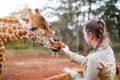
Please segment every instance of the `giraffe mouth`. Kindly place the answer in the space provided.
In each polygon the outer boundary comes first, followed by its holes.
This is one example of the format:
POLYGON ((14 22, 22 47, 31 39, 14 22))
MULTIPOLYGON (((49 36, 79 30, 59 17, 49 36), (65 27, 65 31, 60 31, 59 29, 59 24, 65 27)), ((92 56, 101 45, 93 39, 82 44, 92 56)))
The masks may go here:
POLYGON ((51 49, 53 52, 57 52, 61 50, 61 47, 51 47, 51 49))
POLYGON ((53 52, 57 52, 61 50, 61 49, 65 44, 63 42, 59 41, 57 42, 56 42, 50 46, 50 48, 53 52))

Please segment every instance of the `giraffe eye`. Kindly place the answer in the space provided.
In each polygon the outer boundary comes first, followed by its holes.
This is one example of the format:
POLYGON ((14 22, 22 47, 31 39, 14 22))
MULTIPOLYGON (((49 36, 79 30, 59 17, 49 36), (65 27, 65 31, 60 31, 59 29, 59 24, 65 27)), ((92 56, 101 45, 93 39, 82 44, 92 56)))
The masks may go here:
POLYGON ((33 27, 29 30, 34 31, 38 29, 33 27))
POLYGON ((55 41, 53 42, 56 42, 60 40, 57 38, 52 39, 55 41))
POLYGON ((51 40, 51 42, 55 43, 53 42, 58 42, 60 40, 57 38, 53 38, 49 39, 51 40))

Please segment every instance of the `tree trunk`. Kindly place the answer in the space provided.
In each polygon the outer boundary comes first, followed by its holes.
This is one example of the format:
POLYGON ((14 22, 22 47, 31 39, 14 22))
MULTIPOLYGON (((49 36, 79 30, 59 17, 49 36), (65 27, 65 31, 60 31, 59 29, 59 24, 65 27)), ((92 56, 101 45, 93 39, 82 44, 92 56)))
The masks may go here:
POLYGON ((120 25, 118 25, 118 30, 119 42, 120 44, 120 26, 119 28, 120 25))
MULTIPOLYGON (((87 45, 85 41, 85 39, 82 40, 83 46, 83 55, 87 55, 87 45)), ((83 24, 85 21, 85 11, 83 15, 84 16, 83 19, 83 24)), ((84 39, 84 36, 83 37, 84 39)))
POLYGON ((89 7, 88 16, 88 20, 90 20, 90 16, 91 10, 91 0, 88 0, 89 7))
POLYGON ((77 31, 76 29, 77 33, 76 38, 76 50, 79 54, 79 43, 80 39, 79 38, 80 34, 79 36, 80 26, 77 25, 76 27, 77 31))
MULTIPOLYGON (((79 10, 80 4, 79 6, 76 2, 77 7, 76 5, 76 12, 77 10, 76 17, 77 18, 76 25, 76 34, 77 32, 76 39, 76 50, 79 54, 79 49, 80 37, 80 26, 78 20, 78 18, 81 12, 79 10)), ((77 0, 77 1, 78 1, 79 0, 77 0)))

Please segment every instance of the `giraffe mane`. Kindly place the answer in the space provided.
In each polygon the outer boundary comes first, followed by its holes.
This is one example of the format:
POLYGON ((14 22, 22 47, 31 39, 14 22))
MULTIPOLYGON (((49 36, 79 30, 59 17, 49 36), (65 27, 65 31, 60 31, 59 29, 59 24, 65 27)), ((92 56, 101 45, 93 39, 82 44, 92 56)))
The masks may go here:
MULTIPOLYGON (((2 22, 14 24, 17 23, 15 24, 19 23, 18 19, 14 18, 0 18, 0 22, 2 22)), ((29 21, 29 19, 27 18, 21 18, 22 20, 28 23, 29 21)))

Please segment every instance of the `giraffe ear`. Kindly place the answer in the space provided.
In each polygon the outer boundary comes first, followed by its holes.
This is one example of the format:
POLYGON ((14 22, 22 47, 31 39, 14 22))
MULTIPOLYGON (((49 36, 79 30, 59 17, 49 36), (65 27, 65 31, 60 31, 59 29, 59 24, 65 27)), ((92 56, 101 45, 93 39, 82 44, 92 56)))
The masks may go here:
POLYGON ((31 26, 21 19, 19 18, 17 18, 19 22, 24 29, 28 29, 33 28, 31 26))

